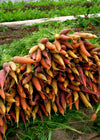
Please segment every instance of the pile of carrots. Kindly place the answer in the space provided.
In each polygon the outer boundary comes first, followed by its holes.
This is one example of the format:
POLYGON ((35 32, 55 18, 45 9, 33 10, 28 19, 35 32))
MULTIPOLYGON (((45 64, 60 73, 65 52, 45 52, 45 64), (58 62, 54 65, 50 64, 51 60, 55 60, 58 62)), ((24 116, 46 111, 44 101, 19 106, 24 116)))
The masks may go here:
POLYGON ((0 140, 2 140, 3 135, 5 138, 5 133, 7 129, 7 123, 13 120, 18 126, 20 118, 25 123, 26 119, 28 122, 32 117, 34 122, 35 118, 36 120, 36 116, 39 116, 43 121, 43 115, 47 116, 47 117, 51 118, 51 112, 56 114, 58 112, 64 115, 67 106, 71 110, 73 106, 79 111, 79 103, 82 102, 87 107, 93 109, 92 105, 93 101, 97 103, 100 98, 100 48, 96 48, 96 46, 88 41, 88 39, 97 38, 95 34, 87 33, 76 32, 73 34, 68 34, 72 29, 66 29, 57 34, 54 36, 55 40, 54 42, 50 42, 47 38, 43 38, 38 44, 34 46, 29 50, 29 54, 23 57, 17 56, 13 57, 13 61, 3 63, 3 68, 0 72, 0 140))

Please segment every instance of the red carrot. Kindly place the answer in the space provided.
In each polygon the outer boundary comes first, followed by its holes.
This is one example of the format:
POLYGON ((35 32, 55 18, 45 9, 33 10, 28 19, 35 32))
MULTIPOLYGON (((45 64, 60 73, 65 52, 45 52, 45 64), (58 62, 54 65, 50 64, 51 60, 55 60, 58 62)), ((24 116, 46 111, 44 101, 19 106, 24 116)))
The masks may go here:
POLYGON ((65 40, 72 39, 70 37, 63 34, 61 34, 60 37, 61 40, 65 40))
POLYGON ((65 93, 61 92, 60 94, 61 100, 61 104, 65 111, 66 107, 66 103, 65 98, 65 93))
POLYGON ((42 121, 43 121, 43 118, 41 110, 39 108, 38 113, 38 114, 42 121))
POLYGON ((40 42, 43 44, 44 44, 49 40, 46 38, 42 38, 40 42))
POLYGON ((70 29, 63 29, 65 30, 61 30, 60 33, 61 34, 66 34, 70 32, 72 30, 70 29))
POLYGON ((11 68, 10 68, 8 63, 6 62, 4 63, 3 64, 3 68, 8 74, 11 70, 11 68))

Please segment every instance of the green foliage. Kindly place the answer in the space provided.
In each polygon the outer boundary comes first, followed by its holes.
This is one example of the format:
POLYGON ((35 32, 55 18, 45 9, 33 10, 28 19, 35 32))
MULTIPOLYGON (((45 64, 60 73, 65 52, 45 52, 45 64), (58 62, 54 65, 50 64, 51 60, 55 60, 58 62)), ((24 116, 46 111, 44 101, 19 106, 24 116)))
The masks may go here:
MULTIPOLYGON (((26 122, 27 129, 25 131, 25 128, 24 123, 20 122, 19 124, 19 128, 17 130, 16 125, 16 124, 11 127, 9 124, 8 129, 9 128, 6 133, 7 139, 10 140, 11 136, 13 136, 19 134, 21 136, 20 139, 21 140, 27 140, 25 139, 31 140, 35 140, 36 138, 40 140, 51 140, 52 131, 59 128, 66 129, 77 132, 78 133, 82 133, 71 126, 73 123, 76 124, 80 123, 79 122, 83 123, 82 122, 86 123, 90 121, 89 119, 86 120, 85 116, 86 118, 86 115, 88 119, 88 117, 88 116, 79 111, 77 111, 74 109, 72 110, 67 110, 67 111, 63 117, 61 114, 53 115, 55 114, 53 114, 50 121, 49 118, 45 117, 43 117, 44 121, 42 122, 38 116, 34 122, 31 120, 30 122, 26 122), (84 121, 84 117, 85 119, 84 121), (70 122, 69 120, 70 118, 70 122), (9 127, 10 126, 10 129, 9 127)), ((87 130, 85 129, 82 131, 84 132, 87 130)), ((84 126, 85 128, 85 123, 84 126)))
POLYGON ((94 13, 94 14, 99 13, 100 7, 100 5, 98 5, 99 1, 100 0, 88 2, 85 0, 81 1, 79 0, 75 0, 67 1, 69 2, 59 0, 58 2, 53 0, 45 1, 41 0, 38 2, 29 2, 27 3, 23 1, 21 2, 17 2, 17 1, 13 3, 10 0, 7 4, 5 1, 0 5, 0 22, 9 21, 16 21, 30 19, 47 18, 59 16, 63 16, 74 15, 74 16, 82 14, 85 15, 89 14, 94 13))

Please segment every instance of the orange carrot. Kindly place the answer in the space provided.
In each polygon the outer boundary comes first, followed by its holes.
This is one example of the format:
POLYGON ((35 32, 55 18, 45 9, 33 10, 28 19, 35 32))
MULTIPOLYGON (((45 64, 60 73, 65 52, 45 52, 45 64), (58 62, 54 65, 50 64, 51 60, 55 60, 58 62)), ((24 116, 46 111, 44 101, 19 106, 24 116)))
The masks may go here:
POLYGON ((61 45, 59 41, 57 40, 55 40, 54 43, 56 47, 56 48, 59 52, 61 49, 61 45))
POLYGON ((68 100, 69 98, 69 110, 73 109, 72 108, 72 96, 73 95, 69 96, 68 100))
POLYGON ((28 83, 31 79, 32 78, 32 74, 31 73, 29 74, 22 80, 22 84, 24 85, 28 83))
POLYGON ((40 95, 43 100, 45 100, 45 96, 43 92, 39 92, 40 95))
POLYGON ((22 98, 26 98, 26 95, 21 84, 19 83, 18 82, 17 89, 17 90, 19 94, 22 98))
POLYGON ((0 96, 3 98, 1 99, 5 99, 5 93, 1 88, 0 91, 0 96))
POLYGON ((20 98, 22 108, 24 109, 22 110, 26 110, 27 109, 27 105, 26 100, 25 98, 20 98))
POLYGON ((41 59, 41 50, 42 49, 38 48, 36 56, 36 60, 38 63, 41 59))
POLYGON ((68 87, 72 90, 76 91, 80 91, 80 88, 74 85, 70 84, 68 87))
POLYGON ((50 67, 46 62, 44 58, 42 57, 40 62, 43 67, 43 68, 50 69, 50 67))
POLYGON ((73 81, 74 80, 74 76, 70 73, 67 74, 69 75, 67 75, 70 80, 73 81))
POLYGON ((3 138, 0 132, 0 140, 3 140, 3 138))
POLYGON ((13 56, 13 61, 16 63, 29 64, 36 62, 32 59, 24 57, 16 56, 14 58, 13 56))
POLYGON ((56 48, 55 45, 48 41, 46 44, 46 47, 51 50, 54 50, 56 48))
POLYGON ((34 77, 32 78, 32 82, 35 87, 37 91, 41 91, 41 86, 39 81, 38 78, 34 77))
POLYGON ((86 49, 82 40, 79 40, 80 46, 80 48, 85 55, 89 57, 92 56, 90 54, 86 49))
POLYGON ((61 49, 60 52, 62 55, 66 55, 67 53, 65 50, 61 49))
POLYGON ((95 121, 97 118, 97 114, 95 113, 93 113, 91 117, 91 121, 95 121))
POLYGON ((79 97, 75 102, 74 104, 76 109, 79 110, 79 97))
POLYGON ((27 65, 25 64, 24 64, 20 66, 20 70, 23 71, 25 70, 27 65))
POLYGON ((92 98, 97 104, 98 100, 95 95, 92 95, 92 98))

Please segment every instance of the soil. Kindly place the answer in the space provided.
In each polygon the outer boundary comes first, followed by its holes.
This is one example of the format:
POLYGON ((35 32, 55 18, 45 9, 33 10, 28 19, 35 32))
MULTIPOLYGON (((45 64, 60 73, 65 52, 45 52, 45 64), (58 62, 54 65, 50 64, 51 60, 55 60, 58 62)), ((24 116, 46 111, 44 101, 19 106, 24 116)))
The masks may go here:
MULTIPOLYGON (((28 35, 30 35, 35 31, 39 31, 39 27, 31 26, 33 27, 24 28, 24 30, 22 25, 20 26, 5 27, 0 27, 0 45, 6 44, 10 44, 13 40, 19 40, 24 37, 28 35)), ((97 35, 100 30, 100 24, 99 26, 95 26, 91 25, 91 22, 90 25, 87 26, 86 30, 89 32, 91 32, 97 35)), ((81 28, 71 28, 76 32, 83 31, 84 29, 84 27, 79 27, 81 28)), ((53 26, 55 25, 51 25, 53 29, 54 28, 57 28, 53 26)), ((46 25, 44 28, 48 28, 46 25)))

